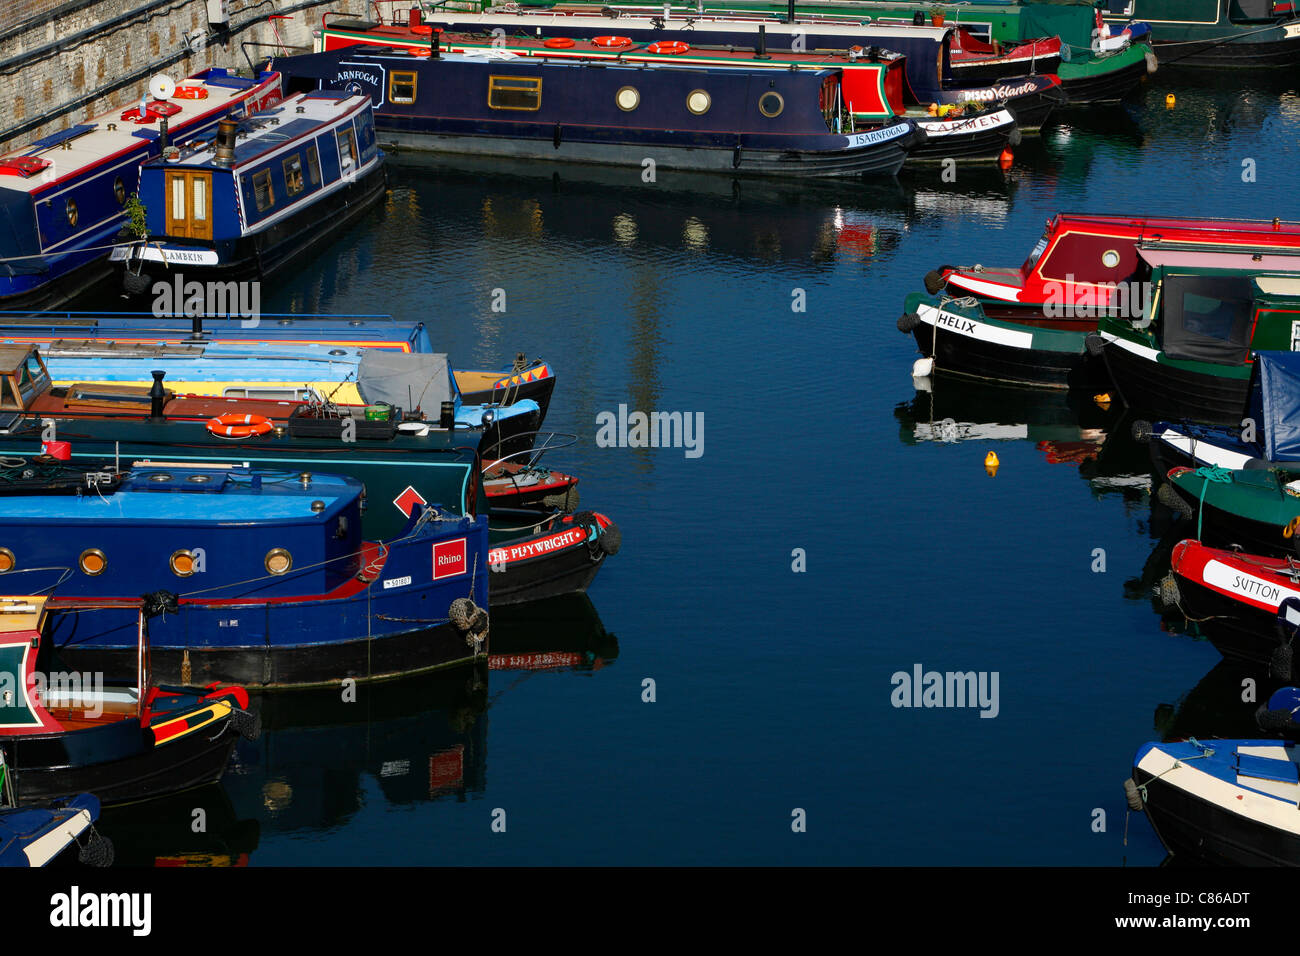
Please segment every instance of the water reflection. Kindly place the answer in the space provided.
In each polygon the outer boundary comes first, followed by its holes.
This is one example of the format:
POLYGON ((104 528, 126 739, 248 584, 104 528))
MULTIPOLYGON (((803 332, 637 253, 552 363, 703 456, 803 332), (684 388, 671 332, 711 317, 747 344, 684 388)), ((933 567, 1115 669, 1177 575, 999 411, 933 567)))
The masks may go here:
POLYGON ((106 808, 97 826, 114 844, 116 866, 245 866, 259 843, 260 823, 236 811, 222 784, 218 783, 156 800, 106 808))

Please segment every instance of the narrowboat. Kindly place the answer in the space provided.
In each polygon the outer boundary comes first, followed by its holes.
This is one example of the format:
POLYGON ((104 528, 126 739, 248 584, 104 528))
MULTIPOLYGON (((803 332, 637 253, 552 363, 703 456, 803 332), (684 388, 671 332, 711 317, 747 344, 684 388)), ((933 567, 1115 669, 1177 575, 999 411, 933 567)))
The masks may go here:
POLYGON ((221 120, 215 139, 166 149, 163 156, 145 163, 140 171, 139 198, 146 211, 147 238, 114 249, 109 259, 122 265, 124 283, 129 293, 150 294, 156 278, 170 281, 177 268, 191 278, 262 278, 353 224, 381 200, 386 182, 383 153, 377 147, 369 97, 324 91, 297 94, 239 120, 221 120))
MULTIPOLYGON (((42 805, 92 791, 105 806, 157 797, 219 780, 238 736, 257 736, 257 718, 248 711, 248 695, 242 687, 212 684, 193 694, 156 683, 151 673, 146 612, 139 598, 121 612, 133 618, 130 663, 136 679, 131 684, 103 681, 101 675, 59 671, 50 634, 51 597, 0 597, 0 651, 8 673, 23 675, 0 708, 0 746, 14 803, 19 806, 42 805), (38 657, 44 670, 37 672, 38 657)), ((75 608, 90 619, 98 610, 92 602, 75 608)))
POLYGON ((950 30, 827 20, 786 22, 773 18, 736 18, 690 14, 673 29, 665 28, 663 16, 644 11, 614 18, 586 11, 558 14, 468 14, 436 12, 437 20, 424 21, 413 7, 385 22, 326 18, 319 45, 321 51, 340 51, 360 45, 387 47, 424 56, 436 42, 440 49, 465 50, 480 47, 573 61, 613 60, 623 63, 676 63, 683 66, 744 66, 748 68, 841 68, 844 100, 852 103, 861 122, 881 122, 878 106, 884 95, 878 75, 911 106, 969 106, 976 103, 1012 107, 1022 133, 1040 130, 1054 107, 1065 102, 1060 80, 1050 66, 1055 56, 1027 61, 1018 57, 986 57, 986 79, 973 83, 962 83, 951 74, 953 36, 950 30), (880 63, 897 63, 891 71, 881 68, 880 63))
POLYGON ((1184 741, 1143 744, 1134 757, 1132 775, 1124 781, 1130 809, 1144 811, 1154 831, 1172 857, 1204 863, 1253 866, 1300 866, 1300 780, 1298 776, 1296 743, 1269 739, 1188 739, 1184 741))
POLYGON ((1101 314, 1097 331, 1088 336, 1088 350, 1103 359, 1115 388, 1132 412, 1162 419, 1184 419, 1208 424, 1239 425, 1246 410, 1253 356, 1258 350, 1295 350, 1300 344, 1300 324, 1292 321, 1300 304, 1300 259, 1239 253, 1170 252, 1142 249, 1139 256, 1150 268, 1151 298, 1139 319, 1101 314))
POLYGON ((1256 354, 1250 371, 1249 400, 1245 417, 1234 425, 1215 426, 1183 421, 1147 423, 1139 420, 1132 423, 1132 435, 1138 442, 1148 442, 1155 474, 1164 475, 1174 468, 1208 466, 1231 470, 1277 468, 1300 470, 1300 446, 1292 422, 1300 420, 1300 353, 1263 351, 1256 354))
POLYGON ((364 92, 372 96, 381 143, 400 148, 634 167, 639 177, 660 168, 751 176, 805 177, 894 175, 924 135, 911 120, 899 119, 859 132, 843 100, 840 70, 773 71, 735 67, 696 68, 666 64, 615 64, 522 56, 506 50, 421 56, 359 48, 275 59, 291 90, 318 87, 364 92))
MULTIPOLYGON (((209 343, 216 346, 327 346, 331 349, 364 349, 370 353, 382 350, 410 353, 433 353, 434 349, 424 322, 409 323, 378 315, 330 315, 262 314, 248 319, 223 316, 158 316, 140 313, 94 313, 70 312, 38 314, 0 313, 0 345, 81 346, 113 349, 195 347, 209 343)), ((509 368, 453 370, 456 384, 466 405, 505 405, 524 400, 536 401, 543 421, 555 386, 555 369, 541 358, 529 360, 519 352, 509 368)), ((230 388, 219 393, 231 397, 287 397, 258 389, 230 388)), ((183 301, 183 286, 172 301, 183 301)))
MULTIPOLYGON (((529 424, 541 425, 541 407, 532 400, 472 406, 464 401, 445 355, 437 353, 394 354, 381 351, 312 345, 179 343, 172 345, 135 345, 127 343, 55 340, 39 348, 55 387, 74 385, 151 385, 153 370, 162 364, 166 368, 168 386, 180 394, 378 406, 398 397, 386 379, 395 361, 405 369, 418 369, 418 375, 407 376, 412 386, 400 394, 402 406, 408 406, 412 397, 423 393, 434 375, 447 383, 436 391, 438 399, 449 394, 458 427, 481 428, 484 413, 489 407, 501 422, 515 415, 529 415, 529 424)), ((501 389, 499 398, 514 398, 501 389)))
MULTIPOLYGON (((1200 630, 1225 657, 1268 665, 1281 661, 1279 648, 1290 645, 1292 635, 1286 633, 1282 606, 1288 599, 1300 603, 1300 568, 1293 558, 1259 555, 1237 550, 1213 548, 1191 539, 1178 542, 1171 553, 1169 577, 1160 583, 1158 591, 1163 601, 1200 625, 1200 630)), ((1292 679, 1291 665, 1277 677, 1292 679)))
POLYGON ((265 72, 253 79, 238 77, 219 67, 197 73, 178 86, 160 76, 150 88, 166 97, 146 95, 137 106, 112 112, 48 135, 0 157, 0 218, 8 224, 0 238, 0 308, 14 310, 47 308, 66 301, 112 272, 108 257, 128 219, 127 205, 138 190, 140 165, 161 155, 163 148, 187 144, 211 135, 221 119, 271 107, 281 99, 281 76, 265 72))
POLYGON ((113 863, 113 847, 111 842, 96 831, 93 825, 100 815, 100 802, 92 794, 78 794, 43 807, 17 807, 6 805, 0 808, 0 867, 43 867, 75 844, 79 846, 78 857, 82 862, 97 866, 107 866, 113 863))
POLYGON ((134 657, 139 597, 146 594, 152 673, 163 683, 199 688, 217 680, 266 690, 375 679, 467 662, 485 653, 488 593, 488 518, 469 518, 418 504, 399 535, 382 542, 362 536, 362 482, 329 474, 175 464, 63 470, 63 477, 82 476, 70 494, 67 481, 0 494, 0 567, 32 577, 42 569, 64 569, 48 607, 53 616, 49 633, 61 661, 78 671, 120 673, 134 657))
POLYGON ((1142 249, 1160 249, 1244 253, 1253 257, 1300 256, 1300 223, 1278 220, 1237 220, 1060 213, 1048 220, 1043 234, 1021 265, 940 266, 924 276, 925 289, 933 295, 945 290, 950 296, 975 296, 989 317, 1022 321, 1077 315, 1094 319, 1101 311, 1115 309, 1140 312, 1149 270, 1140 255, 1142 249))
MULTIPOLYGON (((774 46, 788 49, 798 31, 804 33, 808 49, 874 45, 922 59, 909 74, 919 94, 932 83, 929 65, 934 59, 921 37, 942 36, 942 84, 956 88, 971 88, 999 83, 1011 76, 1054 74, 1060 77, 1066 106, 1088 106, 1120 102, 1157 68, 1156 58, 1147 42, 1149 27, 1137 22, 1104 29, 1097 11, 1087 3, 1033 4, 1032 17, 1023 4, 964 4, 949 6, 942 17, 932 18, 929 13, 940 6, 927 3, 777 3, 718 0, 664 7, 651 4, 608 4, 580 0, 564 3, 520 4, 518 10, 488 7, 476 15, 426 3, 427 16, 450 30, 489 30, 586 39, 602 34, 621 34, 645 41, 664 40, 751 46, 760 24, 774 46)), ((405 5, 392 0, 373 5, 377 12, 389 11, 389 25, 399 25, 408 14, 405 5)), ((326 15, 322 38, 357 32, 326 15)))
MULTIPOLYGON (((0 449, 10 456, 13 468, 0 476, 0 486, 24 490, 63 461, 100 470, 106 462, 162 460, 177 467, 235 466, 307 473, 337 473, 362 481, 371 501, 361 520, 367 539, 384 539, 403 533, 417 509, 432 504, 457 515, 472 517, 489 507, 481 479, 484 453, 505 458, 536 440, 535 411, 500 420, 485 413, 480 428, 463 428, 456 424, 453 403, 436 376, 421 383, 422 392, 404 392, 423 404, 410 409, 397 405, 353 406, 280 400, 178 396, 164 387, 160 370, 152 387, 76 385, 55 389, 36 349, 0 348, 0 449), (438 418, 425 417, 422 407, 438 408, 438 418)), ((554 510, 494 516, 491 542, 506 549, 491 560, 495 589, 532 596, 548 595, 572 583, 584 586, 604 558, 618 550, 619 528, 603 515, 573 515, 554 510)))
POLYGON ((1300 476, 1296 471, 1277 468, 1253 468, 1234 470, 1203 466, 1196 469, 1177 467, 1167 472, 1165 485, 1158 489, 1158 500, 1195 522, 1201 542, 1214 547, 1242 549, 1251 554, 1286 557, 1294 556, 1300 548, 1295 532, 1300 526, 1300 476))
MULTIPOLYGON (((989 317, 978 301, 912 293, 905 299, 904 312, 897 324, 900 331, 914 336, 919 350, 936 373, 1007 384, 1057 389, 1086 388, 1104 381, 1104 368, 1090 358, 1086 346, 1087 333, 1071 322, 1020 322, 989 317)), ((1088 327, 1096 328, 1095 318, 1088 327)))
POLYGON ((1187 67, 1293 67, 1300 62, 1300 8, 1294 0, 1104 0, 1103 17, 1113 27, 1122 27, 1136 19, 1144 21, 1152 27, 1152 41, 1165 64, 1187 67))

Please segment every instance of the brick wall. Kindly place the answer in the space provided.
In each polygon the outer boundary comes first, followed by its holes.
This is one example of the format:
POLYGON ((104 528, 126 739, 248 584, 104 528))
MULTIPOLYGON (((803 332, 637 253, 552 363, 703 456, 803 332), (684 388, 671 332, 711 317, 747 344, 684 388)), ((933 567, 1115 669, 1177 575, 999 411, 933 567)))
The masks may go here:
POLYGON ((326 0, 305 5, 304 0, 227 0, 227 27, 215 28, 208 20, 208 0, 4 0, 6 17, 0 27, 0 153, 18 148, 39 137, 141 99, 153 74, 162 72, 178 80, 206 67, 249 68, 240 44, 249 44, 248 55, 255 61, 274 52, 277 36, 267 17, 274 13, 288 13, 292 19, 276 21, 281 42, 301 53, 310 48, 322 14, 329 9, 362 15, 370 6, 365 0, 326 0))

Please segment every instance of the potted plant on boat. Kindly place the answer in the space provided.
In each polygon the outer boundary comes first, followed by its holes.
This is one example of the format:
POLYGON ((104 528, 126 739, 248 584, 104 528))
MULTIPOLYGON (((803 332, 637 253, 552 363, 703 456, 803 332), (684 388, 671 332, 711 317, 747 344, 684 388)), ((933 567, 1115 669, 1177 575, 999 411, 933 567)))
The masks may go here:
POLYGON ((140 294, 147 290, 151 282, 149 276, 142 274, 144 251, 148 241, 148 231, 145 206, 140 200, 138 192, 133 192, 123 205, 129 221, 122 229, 122 233, 137 240, 140 248, 140 258, 132 271, 129 261, 123 277, 124 287, 129 294, 140 294))
POLYGON ((945 20, 945 11, 940 7, 935 6, 930 9, 930 16, 932 25, 936 27, 943 27, 945 20))

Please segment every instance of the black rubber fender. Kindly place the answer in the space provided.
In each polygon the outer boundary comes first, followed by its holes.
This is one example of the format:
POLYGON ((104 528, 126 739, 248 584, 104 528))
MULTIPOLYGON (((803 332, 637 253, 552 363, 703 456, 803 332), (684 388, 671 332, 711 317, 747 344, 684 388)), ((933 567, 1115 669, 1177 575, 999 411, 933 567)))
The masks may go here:
POLYGON ((1167 507, 1189 518, 1193 516, 1194 510, 1191 505, 1187 503, 1173 486, 1167 483, 1162 483, 1157 490, 1156 499, 1167 507))
POLYGON ((236 708, 231 713, 231 725, 243 738, 249 741, 256 741, 260 737, 262 728, 260 714, 236 708))
POLYGON ((1279 732, 1293 731, 1297 729, 1295 721, 1291 711, 1283 709, 1269 710, 1265 704, 1261 704, 1257 709, 1255 714, 1256 722, 1260 729, 1267 732, 1279 732))
POLYGON ((1292 679, 1294 655, 1293 647, 1289 642, 1275 648, 1270 658, 1270 676, 1280 680, 1288 681, 1292 679))
POLYGON ((897 326, 900 332, 909 334, 922 323, 918 314, 914 312, 906 312, 901 315, 897 321, 897 326))
POLYGON ((938 269, 927 272, 923 280, 926 290, 929 295, 936 295, 944 288, 946 281, 944 277, 944 273, 952 268, 949 266, 942 266, 938 269))
POLYGON ((1148 443, 1153 435, 1153 428, 1151 423, 1145 420, 1138 419, 1133 421, 1130 429, 1132 437, 1139 443, 1148 443))
POLYGON ((1102 355, 1105 347, 1105 341, 1101 336, 1094 332, 1087 335, 1085 339, 1085 347, 1088 354, 1097 357, 1102 355))
POLYGON ((621 531, 615 523, 612 522, 602 529, 599 539, 599 544, 605 554, 612 557, 617 554, 621 547, 621 531))
POLYGON ((100 867, 106 867, 111 866, 115 858, 115 852, 111 840, 92 828, 85 844, 80 846, 78 853, 79 862, 85 865, 100 867))

